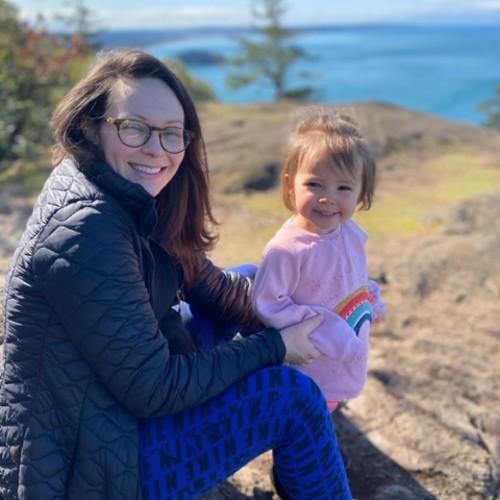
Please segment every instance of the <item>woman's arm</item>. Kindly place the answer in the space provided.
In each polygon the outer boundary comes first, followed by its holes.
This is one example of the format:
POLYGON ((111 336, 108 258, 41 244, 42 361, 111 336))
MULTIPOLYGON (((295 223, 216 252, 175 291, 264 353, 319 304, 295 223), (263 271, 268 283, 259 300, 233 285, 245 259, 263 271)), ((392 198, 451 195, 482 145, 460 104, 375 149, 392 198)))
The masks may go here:
POLYGON ((199 405, 218 394, 250 373, 264 366, 281 363, 285 355, 285 347, 279 331, 271 329, 205 352, 185 355, 170 355, 168 343, 160 331, 145 284, 138 252, 138 242, 130 228, 130 223, 116 207, 94 202, 90 205, 73 205, 62 208, 55 214, 43 229, 33 253, 33 267, 41 292, 54 309, 55 315, 80 353, 102 382, 129 411, 138 417, 159 416, 199 405))
POLYGON ((229 324, 234 324, 252 328, 263 326, 254 310, 252 303, 252 297, 253 280, 238 273, 229 270, 225 271, 214 265, 209 259, 205 257, 196 283, 186 292, 185 297, 194 313, 200 313, 216 320, 229 324))

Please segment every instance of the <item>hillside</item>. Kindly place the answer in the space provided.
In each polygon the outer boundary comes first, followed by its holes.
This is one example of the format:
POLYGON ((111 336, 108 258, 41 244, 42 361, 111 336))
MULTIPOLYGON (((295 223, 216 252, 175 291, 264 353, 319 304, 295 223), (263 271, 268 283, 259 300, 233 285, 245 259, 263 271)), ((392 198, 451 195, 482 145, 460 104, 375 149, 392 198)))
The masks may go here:
MULTIPOLYGON (((371 211, 356 217, 369 233, 370 276, 380 279, 389 308, 388 316, 373 328, 372 351, 368 385, 362 397, 347 403, 335 417, 341 443, 349 461, 349 475, 356 499, 492 499, 500 496, 500 384, 497 372, 500 365, 500 259, 500 133, 448 121, 381 103, 352 103, 345 107, 357 117, 377 156, 380 175, 375 203, 371 211)), ((258 263, 262 247, 287 215, 281 205, 278 188, 281 151, 292 104, 250 106, 206 105, 201 111, 212 178, 215 212, 220 221, 220 242, 211 257, 221 266, 250 261, 258 263)), ((19 187, 2 188, 0 194, 0 274, 4 274, 32 202, 19 187)), ((253 462, 204 498, 208 499, 256 499, 273 498, 268 473, 270 458, 268 454, 253 462)))

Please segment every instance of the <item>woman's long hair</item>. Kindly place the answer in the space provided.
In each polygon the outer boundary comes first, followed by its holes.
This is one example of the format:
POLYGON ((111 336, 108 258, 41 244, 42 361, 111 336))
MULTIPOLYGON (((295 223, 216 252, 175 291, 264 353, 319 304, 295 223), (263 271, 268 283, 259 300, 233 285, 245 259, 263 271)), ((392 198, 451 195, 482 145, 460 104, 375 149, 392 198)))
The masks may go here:
POLYGON ((68 157, 74 158, 83 172, 90 163, 104 159, 104 153, 92 140, 106 112, 108 97, 116 81, 150 77, 162 80, 175 94, 182 106, 185 118, 185 128, 194 132, 194 138, 187 149, 179 169, 171 181, 157 196, 159 220, 155 232, 155 238, 183 267, 186 285, 194 283, 204 253, 213 247, 217 239, 215 232, 216 221, 210 206, 206 153, 199 120, 194 104, 183 84, 160 60, 139 50, 133 49, 120 49, 104 53, 86 76, 72 88, 55 109, 52 120, 52 128, 55 141, 53 149, 53 159, 56 164, 68 157))

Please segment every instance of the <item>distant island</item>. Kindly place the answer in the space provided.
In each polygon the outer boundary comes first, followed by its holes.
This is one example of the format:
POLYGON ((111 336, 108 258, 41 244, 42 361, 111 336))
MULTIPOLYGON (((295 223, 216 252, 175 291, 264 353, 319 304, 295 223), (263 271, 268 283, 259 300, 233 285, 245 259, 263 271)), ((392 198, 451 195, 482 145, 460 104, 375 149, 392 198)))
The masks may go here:
MULTIPOLYGON (((220 35, 228 35, 226 36, 247 34, 252 32, 252 28, 240 26, 229 27, 221 26, 214 26, 212 27, 176 28, 164 27, 166 28, 154 28, 150 29, 146 28, 122 29, 105 30, 98 34, 97 40, 103 49, 127 46, 142 48, 168 41, 176 41, 197 36, 220 35)), ((383 29, 395 25, 381 24, 360 24, 358 25, 324 25, 318 26, 314 25, 297 27, 293 28, 296 33, 339 31, 344 31, 354 29, 359 29, 374 30, 383 29)), ((398 28, 412 27, 412 25, 397 24, 398 28)))
MULTIPOLYGON (((380 24, 305 26, 294 28, 297 37, 292 41, 301 47, 306 57, 291 68, 287 78, 290 87, 308 86, 314 88, 314 99, 327 103, 374 100, 389 102, 446 118, 480 125, 486 121, 480 105, 494 96, 500 77, 497 48, 500 42, 500 32, 496 26, 421 25, 380 23, 380 24)), ((270 86, 257 82, 242 89, 230 89, 226 84, 231 62, 239 49, 234 35, 246 36, 252 32, 251 28, 238 26, 216 27, 111 30, 100 34, 99 41, 103 49, 118 47, 138 47, 162 59, 179 59, 196 78, 209 84, 218 100, 225 102, 243 103, 272 102, 273 94, 270 86)))
POLYGON ((245 28, 237 27, 232 28, 222 27, 215 27, 211 28, 186 28, 174 29, 170 28, 154 29, 120 29, 104 31, 98 35, 97 40, 103 49, 107 49, 126 46, 131 47, 143 48, 169 41, 177 41, 195 36, 202 36, 224 34, 230 35, 239 34, 249 30, 245 28))

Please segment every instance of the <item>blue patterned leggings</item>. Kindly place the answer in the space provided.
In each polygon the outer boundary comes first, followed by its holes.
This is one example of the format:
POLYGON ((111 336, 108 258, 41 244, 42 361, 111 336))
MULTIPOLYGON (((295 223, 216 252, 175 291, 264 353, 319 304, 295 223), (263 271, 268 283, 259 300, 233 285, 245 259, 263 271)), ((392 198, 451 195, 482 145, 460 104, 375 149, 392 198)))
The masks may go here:
MULTIPOLYGON (((291 499, 352 499, 330 415, 327 410, 325 401, 316 384, 308 377, 289 367, 278 366, 260 370, 236 384, 219 396, 196 408, 165 417, 140 421, 140 469, 143 500, 194 499, 221 482, 263 452, 273 449, 277 477, 291 499)), ((185 304, 180 311, 199 349, 210 349, 218 342, 231 339, 239 329, 236 325, 216 324, 210 319, 191 314, 189 307, 185 304), (220 335, 223 330, 228 335, 220 335)), ((248 264, 232 269, 246 276, 253 276, 257 269, 254 265, 248 264)))
POLYGON ((140 424, 140 468, 143 499, 194 499, 220 482, 265 451, 273 449, 277 477, 291 499, 352 499, 331 419, 322 395, 313 381, 292 368, 277 366, 258 371, 203 405, 167 417, 143 420, 140 424))

